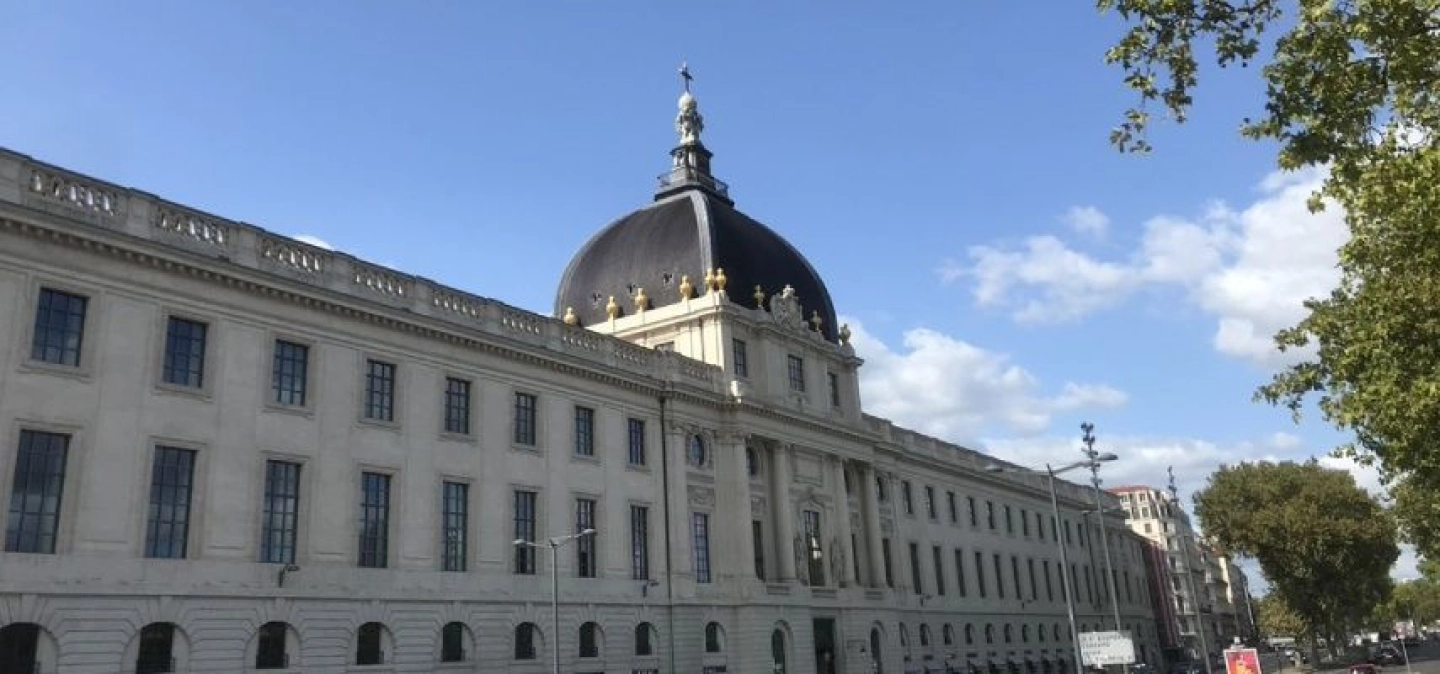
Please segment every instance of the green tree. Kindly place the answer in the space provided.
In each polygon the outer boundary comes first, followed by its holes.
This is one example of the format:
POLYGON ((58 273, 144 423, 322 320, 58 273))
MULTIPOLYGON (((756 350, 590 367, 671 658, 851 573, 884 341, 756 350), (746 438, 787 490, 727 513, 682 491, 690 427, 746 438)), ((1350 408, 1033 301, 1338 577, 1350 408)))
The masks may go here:
POLYGON ((1323 468, 1312 460, 1306 463, 1249 463, 1222 467, 1210 477, 1206 487, 1195 495, 1195 511, 1202 529, 1223 551, 1255 559, 1272 586, 1271 594, 1294 612, 1308 629, 1307 638, 1324 637, 1331 646, 1343 643, 1350 628, 1360 625, 1390 593, 1389 571, 1399 554, 1395 527, 1386 509, 1355 483, 1350 473, 1323 468))
POLYGON ((1258 600, 1258 619, 1261 632, 1265 637, 1290 637, 1298 640, 1306 637, 1313 632, 1302 618, 1285 604, 1283 600, 1276 594, 1272 592, 1258 600))
POLYGON ((1146 133, 1153 107, 1183 122, 1197 88, 1200 57, 1210 53, 1221 67, 1251 64, 1268 47, 1274 48, 1260 74, 1266 87, 1265 109, 1240 127, 1244 136, 1278 142, 1281 168, 1323 167, 1329 175, 1310 206, 1317 209, 1332 201, 1344 209, 1351 238, 1340 250, 1341 283, 1329 296, 1307 302, 1307 317, 1275 338, 1282 349, 1300 350, 1307 359, 1276 374, 1256 397, 1298 413, 1312 396, 1327 421, 1354 432, 1355 440, 1339 452, 1378 462, 1385 476, 1410 475, 1433 492, 1440 489, 1440 338, 1440 216, 1440 147, 1440 0, 1098 0, 1099 8, 1125 19, 1128 29, 1106 57, 1121 68, 1139 100, 1111 137, 1122 151, 1149 151, 1146 133))
POLYGON ((1428 560, 1440 560, 1440 499, 1436 498, 1436 492, 1419 478, 1408 476, 1391 485, 1391 495, 1393 499, 1392 512, 1401 526, 1407 541, 1416 547, 1417 552, 1428 560))

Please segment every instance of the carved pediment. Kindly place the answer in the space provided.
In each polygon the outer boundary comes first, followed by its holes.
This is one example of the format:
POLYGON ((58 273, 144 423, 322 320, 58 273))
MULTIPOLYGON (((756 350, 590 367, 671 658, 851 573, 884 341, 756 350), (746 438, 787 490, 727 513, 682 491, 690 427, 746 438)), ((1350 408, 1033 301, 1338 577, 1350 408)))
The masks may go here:
POLYGON ((770 312, 773 320, 778 324, 789 329, 800 332, 804 332, 806 328, 805 319, 799 298, 792 287, 788 285, 780 293, 770 298, 770 312))

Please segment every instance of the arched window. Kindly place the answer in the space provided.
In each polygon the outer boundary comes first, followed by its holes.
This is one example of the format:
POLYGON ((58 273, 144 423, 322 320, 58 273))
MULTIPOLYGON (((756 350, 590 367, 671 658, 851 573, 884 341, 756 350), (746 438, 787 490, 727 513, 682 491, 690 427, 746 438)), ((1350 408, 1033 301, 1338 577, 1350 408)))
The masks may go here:
POLYGON ((910 645, 909 638, 908 629, 905 624, 901 623, 898 628, 899 640, 901 647, 908 650, 910 645))
POLYGON ((994 644, 994 635, 993 624, 989 624, 987 623, 984 628, 985 643, 990 644, 994 644))
POLYGON ((723 651, 723 632, 721 626, 716 622, 709 622, 705 628, 705 653, 719 653, 723 651))
POLYGON ((771 646, 773 666, 772 671, 776 674, 785 674, 787 671, 786 642, 786 638, 782 629, 777 628, 772 632, 771 639, 771 646))
POLYGON ((753 447, 747 446, 746 449, 747 472, 750 477, 755 477, 759 476, 761 468, 758 453, 753 447))
POLYGON ((151 623, 142 628, 140 635, 135 668, 136 674, 156 674, 175 671, 175 666, 173 649, 175 632, 175 624, 168 623, 151 623))
POLYGON ((291 627, 286 623, 276 621, 263 624, 258 631, 255 664, 255 669, 285 669, 290 667, 290 657, 289 652, 291 627))
POLYGON ((707 450, 703 436, 698 433, 691 435, 689 446, 689 459, 692 465, 699 467, 704 467, 707 463, 707 450))
POLYGON ((32 623, 12 623, 0 629, 0 671, 9 672, 22 672, 27 673, 36 671, 38 663, 38 655, 41 630, 39 625, 32 623))
POLYGON ((584 658, 594 658, 599 657, 600 647, 600 629, 598 624, 594 622, 587 622, 580 625, 579 638, 579 657, 584 658))
POLYGON ((650 656, 654 654, 654 649, 653 645, 655 637, 655 628, 649 622, 643 622, 636 626, 635 635, 635 656, 650 656))
POLYGON ((921 623, 919 631, 920 646, 923 648, 928 648, 931 643, 931 631, 928 624, 921 623))
POLYGON ((942 643, 947 646, 954 645, 954 633, 953 626, 947 622, 942 628, 942 643))
POLYGON ((514 659, 519 660, 534 660, 537 656, 537 648, 536 644, 538 633, 538 629, 534 623, 527 622, 516 625, 514 643, 514 659))
POLYGON ((870 635, 870 639, 871 659, 874 667, 873 671, 879 674, 883 671, 882 642, 882 636, 879 628, 872 628, 870 635))
POLYGON ((974 641, 973 629, 973 625, 969 624, 965 624, 963 629, 964 633, 964 637, 966 645, 973 645, 974 641))
POLYGON ((443 625, 442 632, 441 662, 462 662, 467 660, 467 628, 462 622, 451 622, 443 625))
POLYGON ((360 665, 376 665, 385 663, 384 644, 383 646, 385 628, 380 622, 369 622, 361 625, 357 632, 356 639, 356 653, 355 664, 360 665))

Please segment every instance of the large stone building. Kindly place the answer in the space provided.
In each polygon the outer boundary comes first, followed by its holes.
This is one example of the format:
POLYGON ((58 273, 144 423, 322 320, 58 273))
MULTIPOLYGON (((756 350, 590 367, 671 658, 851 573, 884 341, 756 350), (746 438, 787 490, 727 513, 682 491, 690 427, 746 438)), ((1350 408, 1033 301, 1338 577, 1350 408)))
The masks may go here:
MULTIPOLYGON (((1093 503, 1089 489, 1059 482, 1060 521, 1054 522, 1044 478, 862 413, 856 356, 819 275, 777 234, 735 209, 724 184, 712 176, 694 98, 681 98, 681 142, 653 203, 615 222, 587 244, 564 274, 552 319, 0 149, 0 316, 0 500, 9 504, 0 572, 0 672, 87 674, 126 672, 543 672, 555 654, 567 672, 848 672, 961 671, 1016 674, 1074 672, 1058 546, 1067 546, 1082 632, 1112 625, 1081 513, 1093 503), (551 571, 559 571, 559 616, 552 613, 551 571)), ((1117 537, 1113 558, 1121 619, 1152 664, 1159 652, 1138 544, 1117 537)))
POLYGON ((1144 486, 1131 486, 1111 490, 1122 502, 1130 529, 1146 539, 1151 547, 1149 569, 1152 587, 1165 589, 1155 610, 1160 630, 1160 642, 1170 660, 1198 659, 1203 648, 1213 658, 1237 639, 1248 641, 1255 636, 1248 582, 1243 571, 1227 556, 1197 535, 1188 516, 1168 492, 1144 486))

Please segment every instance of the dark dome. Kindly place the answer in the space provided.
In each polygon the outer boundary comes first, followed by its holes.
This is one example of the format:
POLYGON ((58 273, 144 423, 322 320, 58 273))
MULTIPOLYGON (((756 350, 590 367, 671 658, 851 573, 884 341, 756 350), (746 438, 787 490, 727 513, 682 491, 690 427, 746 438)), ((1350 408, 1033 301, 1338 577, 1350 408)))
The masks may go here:
POLYGON ((836 318, 831 298, 821 278, 799 252, 771 229, 735 209, 728 200, 698 186, 661 195, 654 204, 618 219, 587 242, 570 263, 559 285, 554 314, 560 316, 571 306, 583 326, 606 322, 608 297, 614 296, 626 315, 633 313, 635 292, 643 287, 652 309, 678 302, 681 276, 688 274, 698 296, 705 294, 704 277, 708 269, 723 269, 727 280, 726 292, 732 303, 746 307, 755 307, 754 290, 758 284, 769 299, 788 285, 796 291, 807 321, 816 310, 823 320, 822 331, 827 340, 836 341, 836 318))

